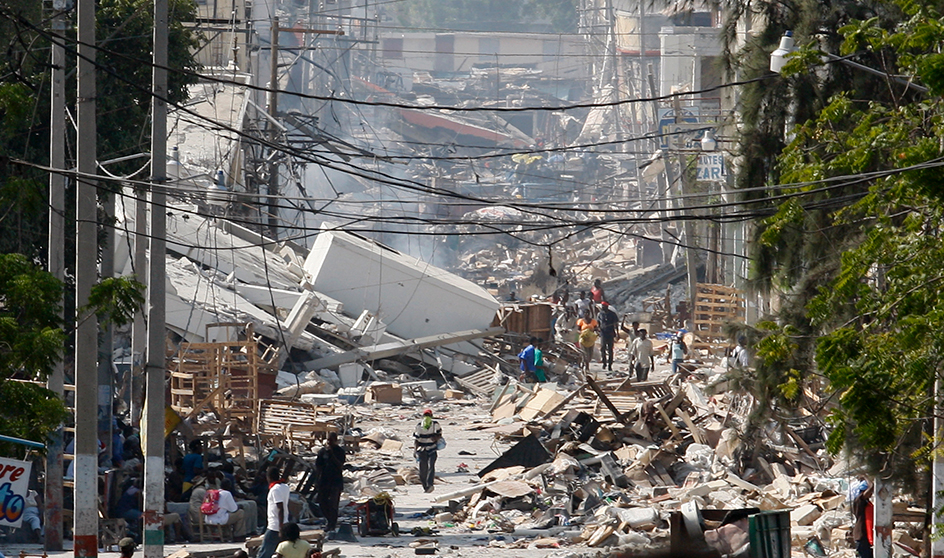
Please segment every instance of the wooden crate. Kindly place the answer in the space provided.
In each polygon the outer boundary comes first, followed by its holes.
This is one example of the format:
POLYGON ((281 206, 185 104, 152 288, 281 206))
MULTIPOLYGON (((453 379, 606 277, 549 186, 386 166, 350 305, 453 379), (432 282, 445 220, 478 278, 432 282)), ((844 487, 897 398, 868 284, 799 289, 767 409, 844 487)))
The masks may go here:
POLYGON ((178 355, 168 362, 168 374, 170 382, 170 403, 173 409, 185 417, 192 418, 202 410, 212 410, 222 422, 238 421, 250 426, 254 424, 259 392, 259 374, 273 371, 277 352, 259 342, 253 331, 252 324, 237 324, 226 323, 207 325, 207 338, 215 341, 205 343, 187 343, 182 345, 178 355), (211 335, 212 328, 221 329, 226 334, 221 341, 216 341, 220 336, 211 335))
POLYGON ((273 443, 277 446, 286 446, 291 452, 297 448, 311 449, 316 441, 326 439, 328 432, 341 432, 338 422, 344 418, 330 413, 331 409, 325 409, 316 405, 299 401, 272 399, 263 399, 258 402, 256 433, 262 439, 273 443))
POLYGON ((506 331, 541 338, 545 340, 551 340, 553 336, 551 334, 552 306, 547 304, 523 303, 525 304, 511 304, 503 306, 499 309, 492 323, 492 327, 503 327, 506 331))

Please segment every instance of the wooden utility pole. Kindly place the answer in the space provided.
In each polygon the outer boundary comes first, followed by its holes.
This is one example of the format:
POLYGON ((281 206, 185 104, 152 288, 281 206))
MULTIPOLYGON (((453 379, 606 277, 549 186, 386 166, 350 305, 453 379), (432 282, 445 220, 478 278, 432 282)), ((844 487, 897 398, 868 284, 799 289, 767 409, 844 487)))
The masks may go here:
POLYGON ((98 323, 95 313, 87 309, 92 288, 97 279, 97 226, 97 212, 96 149, 97 129, 96 125, 96 9, 94 0, 77 0, 77 127, 76 236, 75 297, 76 301, 75 352, 75 421, 74 484, 74 551, 76 557, 96 557, 98 548, 98 451, 97 428, 97 344, 98 323))
POLYGON ((164 508, 164 436, 166 357, 165 353, 166 251, 166 147, 167 128, 166 115, 168 48, 168 0, 154 0, 151 152, 150 263, 148 285, 148 320, 145 376, 144 443, 144 511, 143 515, 144 545, 144 558, 162 558, 164 542, 163 520, 164 508))
MULTIPOLYGON (((64 79, 66 58, 64 45, 65 15, 60 10, 52 17, 51 88, 50 133, 50 166, 53 170, 49 178, 48 264, 48 271, 60 281, 64 281, 65 258, 64 254, 65 236, 65 192, 68 180, 66 175, 54 172, 65 168, 65 84, 64 79)), ((63 519, 62 515, 63 493, 63 429, 59 427, 48 436, 46 451, 44 498, 44 550, 63 550, 63 519)), ((63 400, 64 390, 64 370, 62 360, 57 360, 47 380, 47 388, 63 400)), ((60 309, 60 319, 64 317, 60 309)))

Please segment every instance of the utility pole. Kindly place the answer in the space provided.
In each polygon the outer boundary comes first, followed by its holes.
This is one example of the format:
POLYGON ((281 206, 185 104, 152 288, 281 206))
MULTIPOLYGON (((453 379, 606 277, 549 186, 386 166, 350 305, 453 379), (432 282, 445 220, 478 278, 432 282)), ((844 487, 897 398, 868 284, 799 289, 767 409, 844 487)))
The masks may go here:
MULTIPOLYGON (((944 509, 944 457, 938 452, 934 452, 932 468, 932 503, 931 510, 932 525, 940 524, 944 519, 941 514, 944 509)), ((935 381, 934 392, 936 394, 935 401, 934 424, 934 440, 939 443, 944 437, 944 402, 941 398, 943 383, 939 376, 935 381)), ((932 537, 930 544, 930 558, 944 558, 944 540, 939 537, 932 537)))
MULTIPOLYGON (((65 6, 53 5, 56 12, 52 19, 51 85, 50 138, 50 166, 53 170, 49 178, 48 265, 48 270, 58 281, 64 281, 65 190, 68 178, 63 174, 58 174, 54 171, 65 168, 65 84, 64 80, 65 50, 63 43, 66 19, 63 10, 65 6)), ((45 471, 44 502, 44 550, 63 550, 63 519, 62 514, 63 492, 63 429, 59 427, 48 436, 45 471)), ((64 400, 64 369, 62 361, 57 361, 47 379, 47 388, 58 395, 60 400, 64 400)), ((60 319, 65 317, 60 309, 60 319)))
POLYGON ((163 519, 164 511, 164 428, 165 394, 164 386, 166 363, 165 347, 166 251, 166 146, 167 129, 166 115, 168 48, 168 0, 154 0, 154 13, 152 88, 150 243, 150 264, 148 284, 148 319, 145 379, 146 384, 144 422, 144 511, 143 515, 144 545, 144 558, 162 558, 164 543, 163 519))
MULTIPOLYGON (((113 352, 114 327, 109 323, 99 335, 98 359, 98 432, 106 449, 107 458, 110 464, 113 457, 114 446, 113 403, 115 378, 113 362, 114 356, 113 352)), ((105 227, 101 257, 100 278, 114 277, 114 258, 115 236, 114 227, 105 227)), ((109 188, 103 188, 103 212, 106 223, 114 222, 115 209, 114 204, 114 195, 109 188)))
MULTIPOLYGON (((145 366, 147 335, 146 322, 143 312, 136 312, 132 326, 131 401, 131 424, 139 424, 143 417, 145 366)), ((148 284, 149 265, 147 256, 148 240, 148 222, 147 192, 144 186, 137 184, 134 189, 135 195, 135 209, 134 252, 132 257, 133 267, 137 279, 143 283, 148 284)))
POLYGON ((268 221, 270 236, 274 239, 278 239, 278 219, 279 165, 275 151, 275 146, 278 135, 278 129, 274 123, 277 118, 277 99, 279 86, 278 79, 279 39, 279 18, 273 15, 271 28, 269 97, 268 108, 268 114, 271 118, 267 124, 270 131, 268 135, 270 146, 268 189, 268 221))
POLYGON ((96 13, 95 0, 78 0, 77 17, 77 126, 76 237, 75 297, 76 301, 75 354, 75 428, 76 432, 74 462, 74 551, 76 558, 96 557, 98 548, 98 489, 97 394, 97 340, 98 324, 96 315, 87 309, 92 288, 97 279, 97 181, 93 178, 96 173, 96 41, 96 13))

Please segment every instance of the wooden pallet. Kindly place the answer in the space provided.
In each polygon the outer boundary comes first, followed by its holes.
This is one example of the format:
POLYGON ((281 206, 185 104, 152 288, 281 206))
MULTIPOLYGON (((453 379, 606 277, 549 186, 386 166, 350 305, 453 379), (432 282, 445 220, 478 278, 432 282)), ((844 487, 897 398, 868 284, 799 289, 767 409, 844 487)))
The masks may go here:
POLYGON ((331 414, 332 408, 326 408, 305 402, 274 399, 263 399, 258 402, 256 432, 259 437, 269 441, 280 447, 287 447, 291 452, 301 448, 311 449, 317 440, 324 440, 329 432, 340 432, 339 422, 343 417, 331 414))
POLYGON ((548 340, 552 339, 551 325, 553 306, 549 304, 541 304, 527 303, 513 304, 509 303, 499 308, 491 326, 499 326, 504 328, 506 332, 519 333, 529 337, 532 336, 548 340))
POLYGON ((492 368, 484 368, 481 370, 467 375, 463 377, 456 377, 455 379, 458 384, 470 391, 474 394, 489 397, 493 394, 497 385, 497 377, 498 373, 492 368))
POLYGON ((745 314, 745 298, 741 290, 721 285, 698 283, 696 287, 695 307, 693 312, 694 334, 704 343, 711 345, 727 343, 728 339, 723 330, 726 324, 733 322, 743 322, 745 314))

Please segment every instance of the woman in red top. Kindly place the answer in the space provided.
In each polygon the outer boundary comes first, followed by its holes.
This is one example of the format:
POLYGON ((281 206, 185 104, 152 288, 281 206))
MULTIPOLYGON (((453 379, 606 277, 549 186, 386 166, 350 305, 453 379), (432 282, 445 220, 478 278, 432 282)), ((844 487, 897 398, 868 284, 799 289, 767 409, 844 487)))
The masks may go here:
POLYGON ((853 531, 853 537, 859 558, 873 558, 873 541, 874 507, 870 500, 874 490, 874 486, 867 482, 864 478, 860 478, 857 484, 853 486, 853 496, 852 509, 855 520, 853 531))
POLYGON ((591 289, 591 294, 592 298, 595 303, 600 303, 605 300, 604 292, 602 286, 600 279, 596 279, 593 284, 593 286, 591 289))

